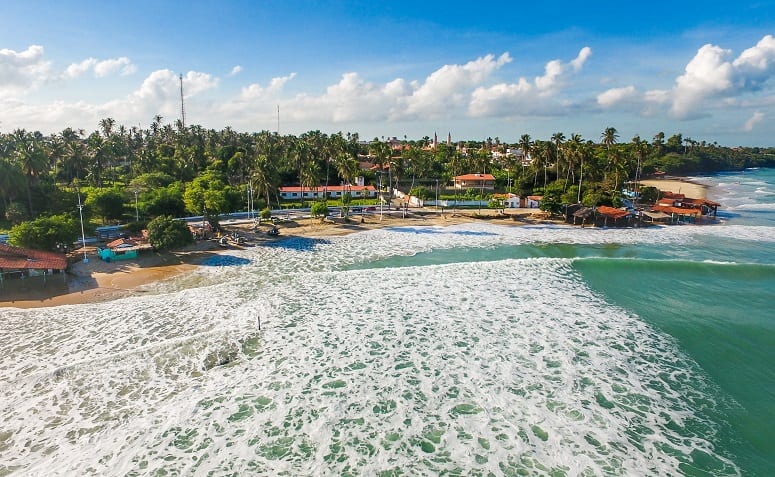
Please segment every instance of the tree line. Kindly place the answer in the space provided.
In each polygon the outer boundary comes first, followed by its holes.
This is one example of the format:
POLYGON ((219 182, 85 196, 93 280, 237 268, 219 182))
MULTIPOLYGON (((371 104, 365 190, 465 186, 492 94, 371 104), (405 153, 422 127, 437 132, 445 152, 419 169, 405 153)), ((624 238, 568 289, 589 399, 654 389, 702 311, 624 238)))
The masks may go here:
POLYGON ((221 130, 207 129, 197 125, 163 124, 161 116, 156 116, 148 128, 118 126, 113 118, 102 119, 92 133, 70 128, 49 136, 20 129, 0 135, 0 221, 0 230, 41 218, 61 217, 70 220, 78 216, 76 204, 83 201, 87 221, 92 218, 102 222, 133 221, 145 222, 157 216, 213 215, 246 209, 248 193, 260 207, 275 207, 280 201, 278 186, 299 185, 313 189, 353 182, 360 175, 370 184, 429 191, 437 182, 443 189, 456 175, 467 173, 492 173, 496 178, 496 189, 521 194, 550 194, 561 202, 582 202, 586 205, 615 204, 623 183, 656 173, 683 174, 775 166, 775 148, 732 148, 659 132, 649 140, 637 136, 623 141, 614 127, 606 128, 596 140, 559 132, 546 139, 535 139, 525 133, 511 145, 497 138, 437 144, 427 136, 418 140, 377 138, 363 142, 357 133, 310 131, 297 136, 269 132, 239 133, 228 127, 221 130))

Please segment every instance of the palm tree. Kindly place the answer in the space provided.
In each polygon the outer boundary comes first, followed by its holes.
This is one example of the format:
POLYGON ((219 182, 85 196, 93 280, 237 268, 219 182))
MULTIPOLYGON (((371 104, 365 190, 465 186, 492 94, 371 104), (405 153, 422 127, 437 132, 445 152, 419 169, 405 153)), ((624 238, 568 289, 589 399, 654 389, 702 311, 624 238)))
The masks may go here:
POLYGON ((581 155, 581 148, 583 144, 581 135, 575 133, 571 135, 568 149, 566 153, 567 170, 564 190, 568 188, 569 178, 572 183, 575 183, 575 162, 581 155))
POLYGON ((31 187, 32 182, 37 182, 39 175, 47 169, 48 163, 48 159, 43 148, 38 134, 33 133, 29 133, 23 129, 17 129, 12 134, 16 144, 15 153, 18 165, 26 177, 26 189, 28 201, 28 212, 32 217, 33 211, 31 187))
POLYGON ((604 130, 601 136, 601 143, 606 146, 607 149, 610 149, 610 146, 616 144, 619 136, 617 130, 613 127, 609 127, 604 130))
POLYGON ((561 159, 561 146, 565 138, 564 134, 561 132, 557 132, 552 135, 551 139, 555 146, 555 157, 556 173, 556 177, 559 181, 560 174, 559 173, 559 167, 561 159))
POLYGON ((607 127, 601 135, 601 144, 605 145, 608 157, 609 163, 606 172, 610 169, 613 164, 613 159, 611 153, 611 146, 617 144, 618 134, 616 129, 612 127, 607 127))
POLYGON ((637 160, 635 175, 635 192, 639 192, 639 183, 641 171, 641 165, 648 148, 648 142, 640 139, 641 138, 637 135, 632 138, 633 150, 637 160))

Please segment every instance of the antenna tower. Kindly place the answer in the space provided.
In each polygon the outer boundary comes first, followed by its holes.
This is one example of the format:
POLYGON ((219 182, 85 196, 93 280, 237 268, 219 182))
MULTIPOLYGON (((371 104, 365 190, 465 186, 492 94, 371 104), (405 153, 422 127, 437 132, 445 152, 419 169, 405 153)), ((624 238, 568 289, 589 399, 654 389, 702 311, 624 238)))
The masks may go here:
POLYGON ((179 73, 180 86, 180 90, 181 112, 181 123, 183 127, 184 129, 185 127, 185 111, 184 104, 183 83, 183 75, 179 73))

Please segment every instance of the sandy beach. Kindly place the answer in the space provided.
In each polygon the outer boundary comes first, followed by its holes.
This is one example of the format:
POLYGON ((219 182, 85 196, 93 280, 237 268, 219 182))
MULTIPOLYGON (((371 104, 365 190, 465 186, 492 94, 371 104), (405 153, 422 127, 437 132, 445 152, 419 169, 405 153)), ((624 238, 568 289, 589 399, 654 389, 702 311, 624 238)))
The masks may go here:
MULTIPOLYGON (((149 252, 141 254, 137 259, 120 262, 105 262, 99 259, 93 249, 86 249, 90 262, 84 263, 80 255, 68 270, 66 280, 58 275, 48 277, 45 282, 42 277, 35 277, 24 280, 7 280, 0 289, 0 307, 35 308, 108 301, 144 292, 141 286, 162 281, 193 271, 201 261, 212 255, 236 249, 219 247, 215 241, 199 241, 185 249, 165 253, 149 252)), ((548 220, 547 215, 536 209, 512 209, 509 214, 497 214, 496 210, 482 209, 482 217, 474 217, 474 211, 468 210, 463 213, 453 213, 447 210, 443 215, 432 212, 419 213, 410 210, 405 218, 401 212, 393 211, 392 215, 386 214, 380 219, 379 215, 367 216, 362 223, 360 216, 353 216, 347 224, 341 218, 323 222, 317 219, 306 219, 278 224, 281 235, 274 237, 267 236, 268 225, 255 234, 249 225, 236 225, 222 224, 227 231, 236 232, 245 237, 248 245, 259 247, 262 243, 294 237, 322 237, 337 236, 381 227, 451 225, 479 220, 510 225, 520 225, 548 220)))
POLYGON ((640 182, 643 186, 657 187, 656 188, 663 192, 667 191, 679 194, 684 194, 687 198, 706 199, 707 186, 692 181, 687 179, 671 178, 669 179, 660 179, 644 180, 640 182))

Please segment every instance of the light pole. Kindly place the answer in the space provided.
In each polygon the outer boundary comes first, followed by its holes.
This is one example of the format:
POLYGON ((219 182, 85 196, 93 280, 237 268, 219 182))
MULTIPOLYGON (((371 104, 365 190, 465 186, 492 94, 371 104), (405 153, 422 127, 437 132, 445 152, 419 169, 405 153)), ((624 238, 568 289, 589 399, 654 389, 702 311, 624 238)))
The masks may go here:
POLYGON ((138 199, 138 190, 136 186, 134 189, 135 200, 136 214, 136 222, 139 222, 139 218, 138 199))
POLYGON ((84 258, 83 262, 88 264, 88 260, 85 246, 85 235, 83 221, 83 205, 81 202, 80 194, 78 191, 78 206, 81 224, 82 236, 82 245, 84 254, 84 258))
POLYGON ((435 206, 437 213, 438 211, 438 189, 438 184, 439 180, 437 178, 436 180, 435 199, 435 206))

